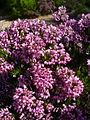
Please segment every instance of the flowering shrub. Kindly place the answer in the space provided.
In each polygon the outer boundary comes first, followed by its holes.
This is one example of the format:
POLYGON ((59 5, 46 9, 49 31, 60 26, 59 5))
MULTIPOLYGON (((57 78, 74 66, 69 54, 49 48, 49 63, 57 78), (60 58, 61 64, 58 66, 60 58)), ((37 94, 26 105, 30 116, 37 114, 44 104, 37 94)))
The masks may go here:
POLYGON ((34 92, 30 91, 26 88, 22 89, 23 88, 17 88, 16 91, 15 95, 13 97, 14 102, 13 103, 14 108, 20 115, 20 120, 30 119, 34 120, 32 119, 38 118, 36 119, 41 119, 44 115, 44 110, 43 101, 39 100, 38 101, 34 95, 33 96, 34 92))
POLYGON ((66 7, 62 6, 57 9, 59 10, 55 12, 54 11, 53 16, 56 21, 64 21, 68 20, 69 17, 66 12, 66 7))
POLYGON ((54 1, 52 0, 39 0, 38 5, 39 3, 39 12, 42 14, 47 14, 52 13, 55 8, 56 8, 55 5, 54 1))
MULTIPOLYGON (((77 20, 75 19, 70 19, 70 17, 68 17, 68 20, 64 21, 61 20, 62 12, 63 11, 59 10, 57 11, 53 14, 55 22, 56 20, 57 22, 56 18, 58 17, 59 21, 57 23, 59 24, 57 24, 60 30, 61 32, 62 30, 62 34, 60 34, 61 38, 61 42, 64 44, 65 48, 68 52, 70 55, 72 59, 72 61, 68 64, 67 65, 67 66, 75 71, 76 71, 77 74, 79 78, 83 80, 85 87, 84 85, 85 89, 85 91, 88 95, 90 91, 90 89, 89 72, 90 67, 89 64, 90 47, 90 18, 90 13, 86 14, 87 15, 83 14, 82 13, 81 18, 80 16, 77 20), (58 16, 58 14, 60 11, 60 16, 58 16), (55 13, 55 17, 54 15, 55 13)), ((90 115, 90 114, 88 112, 88 109, 83 111, 86 112, 84 113, 88 113, 87 115, 88 115, 88 120, 90 115)), ((83 104, 83 109, 86 106, 88 106, 88 102, 87 105, 83 104)), ((67 16, 67 11, 65 11, 65 12, 67 16)), ((62 7, 64 6, 60 7, 58 8, 64 8, 62 7)), ((81 99, 81 104, 82 102, 82 97, 81 99)))
MULTIPOLYGON (((74 42, 75 41, 78 45, 80 40, 83 46, 84 38, 86 38, 85 42, 89 41, 88 40, 88 35, 81 35, 88 27, 88 26, 87 22, 83 23, 86 27, 81 26, 80 21, 73 20, 69 20, 69 19, 65 22, 60 24, 59 26, 49 25, 44 22, 46 21, 34 19, 36 20, 26 21, 14 21, 8 30, 0 32, 0 43, 1 51, 2 49, 4 55, 5 51, 8 54, 6 54, 0 58, 0 83, 2 80, 6 83, 10 83, 12 87, 13 88, 12 93, 8 93, 8 97, 10 94, 11 102, 6 104, 1 105, 1 108, 6 105, 15 117, 17 116, 17 119, 22 120, 58 120, 85 120, 88 118, 84 117, 83 118, 83 113, 78 109, 76 105, 77 99, 80 96, 84 89, 84 85, 82 81, 81 81, 73 70, 71 70, 69 64, 74 60, 72 60, 70 52, 72 52, 72 45, 69 51, 69 49, 68 49, 70 42, 74 42), (78 25, 80 25, 79 27, 83 29, 77 29, 78 25), (5 71, 6 75, 5 77, 4 73, 5 71)), ((85 22, 86 20, 87 21, 87 17, 85 17, 85 22)), ((5 113, 5 117, 7 116, 5 113)), ((8 87, 5 88, 8 89, 8 87)), ((86 52, 89 50, 85 51, 86 52)), ((1 113, 2 115, 2 110, 1 113)), ((8 115, 9 117, 9 112, 8 115)))
POLYGON ((14 120, 14 116, 13 118, 12 113, 9 112, 8 108, 3 108, 5 109, 1 108, 0 111, 0 120, 14 120))
POLYGON ((65 106, 67 105, 63 104, 63 107, 61 111, 61 117, 60 115, 59 120, 65 120, 63 119, 68 120, 70 120, 68 119, 73 120, 84 120, 88 119, 84 116, 83 115, 81 111, 77 108, 76 109, 76 104, 74 103, 71 105, 65 106), (78 113, 78 118, 77 116, 78 113), (73 113, 74 113, 74 114, 73 115, 73 113))
MULTIPOLYGON (((72 40, 76 42, 80 41, 89 42, 90 44, 90 41, 88 39, 90 34, 89 32, 90 28, 89 30, 90 24, 90 15, 89 13, 85 15, 83 13, 82 16, 79 20, 71 19, 70 19, 68 15, 65 7, 63 6, 62 6, 58 8, 58 11, 54 12, 53 15, 55 21, 59 21, 60 25, 59 23, 60 30, 63 30, 63 32, 62 32, 64 36, 66 36, 67 39, 72 40), (63 16, 65 16, 65 19, 63 19, 63 16), (62 25, 62 21, 64 22, 62 25), (75 36, 75 40, 74 38, 73 36, 75 36)), ((69 40, 67 40, 64 42, 68 41, 69 40)))

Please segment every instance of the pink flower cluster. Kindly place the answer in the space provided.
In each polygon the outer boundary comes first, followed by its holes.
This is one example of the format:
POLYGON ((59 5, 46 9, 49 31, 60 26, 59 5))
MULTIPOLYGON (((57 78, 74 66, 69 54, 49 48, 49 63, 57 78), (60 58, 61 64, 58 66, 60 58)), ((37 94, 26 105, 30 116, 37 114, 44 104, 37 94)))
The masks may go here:
POLYGON ((58 44, 60 45, 56 45, 55 44, 54 49, 50 48, 45 51, 44 52, 44 56, 45 54, 49 56, 49 61, 45 60, 47 61, 44 61, 44 64, 49 65, 61 64, 65 64, 71 60, 71 59, 68 53, 66 52, 62 43, 58 44))
POLYGON ((53 16, 56 21, 65 21, 69 19, 69 17, 67 13, 66 12, 66 7, 62 6, 57 9, 59 10, 55 12, 54 11, 53 16))
MULTIPOLYGON (((11 83, 8 82, 9 78, 10 80, 8 73, 8 72, 13 70, 14 67, 13 64, 11 64, 6 61, 5 60, 5 59, 0 57, 0 107, 3 107, 1 106, 7 103, 7 99, 11 98, 12 91, 13 87, 12 87, 11 83)), ((4 116, 3 114, 2 120, 4 120, 3 116, 4 118, 4 116)), ((10 120, 8 117, 6 120, 10 120)), ((7 113, 7 108, 6 111, 7 113)))
POLYGON ((2 74, 3 72, 3 74, 8 72, 8 71, 13 69, 14 67, 14 66, 8 63, 7 64, 7 60, 6 62, 3 58, 0 58, 0 74, 2 74))
POLYGON ((36 89, 37 89, 36 94, 40 97, 44 99, 48 99, 46 98, 50 97, 50 93, 49 90, 53 89, 53 85, 55 81, 55 79, 53 79, 52 75, 52 71, 48 68, 40 67, 42 68, 35 68, 35 70, 31 72, 35 73, 34 74, 34 77, 32 81, 36 89))
POLYGON ((6 49, 10 55, 14 58, 21 59, 26 63, 35 62, 43 57, 45 53, 49 54, 51 57, 50 61, 47 63, 47 61, 45 61, 46 64, 53 64, 57 63, 62 64, 66 64, 68 60, 69 61, 71 60, 68 53, 66 53, 64 48, 63 44, 56 44, 60 41, 61 35, 60 37, 61 31, 57 27, 50 25, 50 26, 45 23, 44 21, 34 20, 32 21, 24 21, 14 22, 12 26, 10 28, 7 35, 5 31, 6 38, 7 36, 7 39, 9 34, 9 38, 4 45, 5 38, 4 39, 3 37, 3 34, 5 34, 1 32, 2 37, 1 39, 1 47, 6 49), (54 48, 49 47, 51 46, 54 46, 54 48), (46 27, 47 25, 47 29, 46 27))
POLYGON ((13 101, 14 110, 16 110, 20 115, 19 119, 22 120, 30 119, 33 120, 37 119, 35 120, 40 120, 44 115, 44 110, 43 101, 37 100, 35 96, 34 97, 34 92, 30 91, 26 88, 26 87, 25 85, 23 89, 21 88, 16 88, 16 91, 14 96, 13 97, 14 103, 13 101))
MULTIPOLYGON (((62 32, 61 37, 62 35, 61 39, 62 43, 66 44, 67 43, 71 42, 72 41, 78 43, 76 42, 80 42, 83 41, 83 37, 78 33, 80 32, 76 32, 74 29, 72 24, 74 23, 72 22, 76 22, 73 20, 69 20, 63 24, 59 24, 59 28, 62 32)), ((75 25, 76 24, 74 24, 74 25, 75 25)), ((75 26, 75 28, 76 28, 76 27, 75 26)))
POLYGON ((7 80, 8 76, 8 71, 9 71, 13 70, 14 66, 14 65, 9 63, 6 61, 5 60, 5 59, 0 57, 0 82, 3 81, 7 80))
MULTIPOLYGON (((58 27, 51 25, 46 24, 44 20, 38 20, 34 19, 36 20, 26 21, 14 21, 10 27, 7 31, 2 31, 0 34, 0 47, 6 51, 7 51, 9 56, 10 56, 12 61, 10 64, 6 62, 1 58, 0 59, 0 71, 2 75, 5 72, 11 71, 13 69, 18 70, 17 69, 21 70, 18 72, 17 70, 15 77, 14 77, 10 74, 8 74, 8 78, 11 77, 11 81, 13 85, 15 90, 13 93, 12 98, 11 109, 18 113, 19 118, 17 119, 24 120, 55 120, 53 119, 60 120, 65 120, 64 117, 65 112, 66 112, 67 120, 71 117, 76 119, 77 120, 81 117, 78 114, 76 118, 72 116, 69 112, 72 112, 71 106, 67 107, 61 108, 62 104, 68 100, 68 99, 72 99, 75 101, 77 97, 79 97, 83 91, 84 87, 84 86, 81 80, 76 76, 75 72, 71 70, 67 67, 65 67, 68 62, 72 60, 69 54, 65 49, 63 42, 68 41, 66 42, 73 40, 73 41, 79 39, 80 41, 80 34, 76 32, 76 28, 74 31, 74 27, 72 21, 66 21, 68 22, 62 24, 58 27), (17 83, 15 84, 15 86, 13 82, 17 83)), ((69 18, 67 17, 64 19, 63 18, 66 13, 66 8, 62 7, 58 9, 60 10, 59 14, 63 16, 59 19, 64 20, 65 20, 69 18)), ((74 106, 73 109, 75 108, 74 106)))
POLYGON ((83 14, 82 13, 82 17, 78 20, 73 19, 69 19, 69 17, 66 12, 66 8, 62 6, 58 8, 58 9, 54 14, 53 12, 53 16, 55 20, 55 21, 59 21, 60 22, 59 27, 60 31, 62 31, 60 35, 61 37, 60 41, 63 41, 61 42, 66 43, 70 41, 77 42, 85 42, 90 43, 89 37, 90 36, 85 33, 90 27, 90 13, 86 14, 87 15, 83 14), (64 15, 64 19, 63 17, 64 15), (62 22, 63 20, 63 24, 62 22))
POLYGON ((84 115, 83 117, 83 113, 77 108, 75 103, 74 103, 71 105, 66 106, 65 104, 61 105, 64 107, 61 109, 61 115, 58 120, 87 120, 87 119, 84 115), (77 115, 78 113, 78 117, 77 115), (75 113, 75 114, 74 115, 74 113, 75 113))
POLYGON ((83 14, 82 15, 82 16, 78 23, 78 24, 80 28, 80 29, 85 30, 85 29, 90 27, 90 13, 86 14, 87 15, 83 14))
POLYGON ((8 108, 1 108, 0 111, 0 120, 14 120, 14 116, 13 118, 12 113, 10 113, 8 108))
POLYGON ((83 84, 75 74, 75 71, 74 73, 71 69, 70 71, 67 67, 60 67, 62 68, 58 69, 57 68, 56 75, 57 76, 55 86, 56 90, 53 91, 54 97, 53 95, 53 99, 56 99, 58 101, 66 100, 68 98, 75 98, 79 97, 79 96, 83 91, 84 85, 83 84))

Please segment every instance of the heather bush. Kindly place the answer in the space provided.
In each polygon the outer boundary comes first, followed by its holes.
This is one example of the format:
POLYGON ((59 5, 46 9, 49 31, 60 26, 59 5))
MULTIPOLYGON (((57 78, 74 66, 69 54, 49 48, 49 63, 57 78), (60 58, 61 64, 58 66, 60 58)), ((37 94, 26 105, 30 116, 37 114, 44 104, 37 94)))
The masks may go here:
POLYGON ((90 49, 89 51, 90 47, 90 39, 89 41, 90 37, 90 15, 89 13, 85 15, 86 14, 82 14, 81 18, 77 20, 73 19, 70 19, 70 18, 67 13, 66 8, 62 6, 63 7, 59 7, 58 12, 57 10, 54 14, 53 12, 53 16, 55 20, 55 22, 56 20, 61 31, 62 30, 63 30, 62 34, 62 38, 61 40, 65 46, 65 47, 70 54, 73 60, 69 65, 69 67, 70 67, 75 71, 76 71, 78 75, 83 81, 87 87, 84 89, 88 89, 86 90, 90 91, 89 86, 90 84, 88 75, 87 62, 88 58, 89 60, 90 49), (65 18, 67 18, 67 17, 68 15, 68 19, 65 19, 67 20, 66 21, 62 19, 63 15, 66 16, 65 18), (63 11, 64 8, 64 13, 63 11), (63 21, 63 25, 62 23, 63 21))
POLYGON ((0 111, 0 120, 14 120, 14 118, 12 114, 12 112, 11 114, 8 108, 1 108, 0 111))
POLYGON ((43 20, 34 19, 29 21, 27 20, 22 20, 14 21, 8 30, 2 31, 0 33, 0 81, 2 90, 1 88, 0 92, 2 97, 3 94, 3 100, 0 98, 0 109, 1 107, 0 114, 2 114, 1 119, 3 115, 5 119, 7 116, 11 119, 15 118, 21 120, 56 120, 87 120, 83 113, 79 108, 79 99, 84 90, 84 86, 89 92, 88 86, 89 86, 88 70, 89 66, 89 41, 90 35, 89 37, 90 18, 90 14, 84 15, 78 20, 68 18, 66 19, 62 19, 62 15, 67 16, 66 7, 59 7, 58 11, 54 13, 54 19, 59 18, 56 26, 51 24, 49 25, 43 20), (2 101, 6 98, 7 102, 9 97, 10 101, 6 103, 2 101), (4 95, 5 91, 8 95, 4 95), (6 111, 7 114, 5 114, 5 109, 6 111))
POLYGON ((63 6, 62 6, 57 9, 59 10, 53 13, 53 18, 54 16, 55 21, 62 21, 60 22, 65 21, 67 21, 69 17, 66 12, 66 8, 63 6))
POLYGON ((53 13, 54 9, 56 8, 55 5, 54 1, 52 0, 39 0, 38 3, 38 9, 39 11, 42 15, 47 14, 53 13))

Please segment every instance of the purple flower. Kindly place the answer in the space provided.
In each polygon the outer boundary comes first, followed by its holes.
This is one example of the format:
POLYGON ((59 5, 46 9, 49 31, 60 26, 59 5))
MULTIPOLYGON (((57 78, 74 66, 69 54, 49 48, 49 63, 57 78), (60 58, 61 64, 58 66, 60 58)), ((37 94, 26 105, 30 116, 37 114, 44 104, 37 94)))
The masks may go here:
POLYGON ((57 9, 59 10, 53 13, 53 18, 54 16, 55 21, 65 21, 69 19, 69 17, 66 12, 66 7, 62 6, 57 9))
POLYGON ((3 74, 8 72, 8 71, 13 69, 14 67, 14 66, 8 63, 7 64, 7 60, 6 62, 3 58, 0 58, 0 74, 3 74))
POLYGON ((48 55, 49 57, 46 62, 46 60, 45 59, 44 64, 49 65, 61 64, 65 64, 71 60, 71 59, 68 53, 66 52, 62 43, 58 44, 60 45, 54 45, 54 49, 51 48, 44 51, 44 54, 48 55))
POLYGON ((30 91, 26 88, 26 86, 23 87, 25 88, 16 88, 16 91, 13 97, 13 101, 14 99, 13 104, 14 110, 16 110, 19 114, 20 115, 19 118, 21 120, 30 119, 35 120, 35 118, 38 120, 40 120, 44 115, 45 114, 44 111, 43 101, 37 100, 35 96, 34 97, 34 92, 30 91))
POLYGON ((15 119, 12 115, 12 113, 10 113, 8 108, 1 108, 0 111, 0 120, 14 120, 15 119))
POLYGON ((84 86, 82 82, 82 80, 81 82, 77 76, 75 76, 75 71, 74 73, 71 69, 70 71, 67 67, 63 68, 65 67, 61 67, 60 69, 57 69, 56 76, 57 76, 56 79, 55 88, 56 89, 52 90, 52 94, 54 94, 53 97, 53 98, 57 100, 57 103, 59 101, 66 100, 68 98, 76 98, 80 96, 80 95, 83 91, 84 86))
MULTIPOLYGON (((82 118, 83 114, 77 109, 75 104, 66 106, 65 104, 63 105, 68 99, 73 100, 76 102, 76 98, 80 96, 83 91, 84 87, 83 82, 76 76, 75 72, 66 67, 67 62, 71 61, 70 55, 67 51, 70 44, 68 43, 73 43, 77 44, 80 48, 80 50, 83 49, 83 43, 88 41, 89 36, 84 33, 89 28, 89 24, 90 14, 83 15, 81 19, 79 20, 70 19, 66 12, 66 8, 62 6, 63 7, 59 7, 58 11, 53 14, 56 20, 61 22, 58 26, 52 25, 48 25, 45 21, 36 19, 28 21, 29 20, 22 20, 14 21, 8 30, 0 32, 0 47, 9 54, 6 56, 11 58, 11 63, 9 63, 1 57, 0 59, 0 94, 2 98, 0 101, 0 107, 2 107, 4 101, 7 101, 6 104, 8 107, 8 98, 13 98, 11 105, 11 109, 19 115, 18 120, 51 120, 55 119, 60 120, 86 120, 82 118), (7 91, 12 92, 10 85, 13 85, 17 83, 17 88, 14 87, 15 91, 14 90, 13 95, 7 91), (11 71, 15 69, 16 75, 11 75, 9 71, 11 71), (7 94, 5 98, 5 93, 7 94)), ((4 113, 6 117, 12 114, 9 113, 9 109, 6 109, 7 116, 3 111, 6 111, 1 109, 1 114, 5 120, 9 120, 4 117, 4 113)), ((72 46, 69 49, 70 52, 72 50, 72 46)), ((89 68, 89 59, 87 62, 89 68)))
POLYGON ((74 103, 71 105, 65 106, 67 105, 63 104, 63 109, 62 107, 60 112, 61 112, 60 118, 59 116, 58 120, 87 120, 86 116, 83 115, 82 111, 78 108, 77 108, 75 103, 74 103))
POLYGON ((35 70, 33 71, 32 71, 34 75, 34 79, 33 77, 32 81, 37 90, 36 92, 38 95, 39 96, 42 98, 47 99, 49 96, 50 98, 50 95, 49 90, 53 89, 53 85, 55 81, 55 79, 53 79, 52 75, 52 71, 48 68, 42 67, 38 67, 33 69, 35 70))

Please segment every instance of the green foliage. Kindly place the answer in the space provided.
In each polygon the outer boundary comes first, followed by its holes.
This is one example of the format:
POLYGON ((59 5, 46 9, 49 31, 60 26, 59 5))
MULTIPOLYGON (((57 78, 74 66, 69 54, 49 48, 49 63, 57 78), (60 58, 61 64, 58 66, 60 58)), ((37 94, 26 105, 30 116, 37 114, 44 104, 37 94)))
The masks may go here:
POLYGON ((11 8, 12 16, 15 17, 13 16, 18 17, 16 16, 21 17, 27 16, 32 12, 30 11, 35 11, 37 7, 36 0, 15 0, 17 1, 13 3, 13 7, 11 3, 11 7, 9 8, 11 8))
POLYGON ((13 7, 11 12, 11 16, 14 18, 18 16, 18 17, 22 17, 21 16, 20 12, 17 8, 13 7))
POLYGON ((90 9, 90 0, 86 0, 85 5, 89 7, 90 9))
MULTIPOLYGON (((71 51, 67 51, 69 52, 72 59, 72 61, 68 63, 67 67, 68 66, 71 70, 72 68, 76 73, 76 74, 80 79, 81 80, 83 81, 85 87, 85 91, 90 92, 90 82, 88 74, 87 58, 88 59, 89 58, 89 54, 85 54, 88 52, 90 52, 90 45, 89 44, 85 44, 84 42, 84 50, 83 48, 84 52, 85 53, 80 53, 80 49, 78 45, 77 47, 77 44, 73 43, 75 44, 71 43, 70 42, 69 48, 71 48, 71 51)), ((87 33, 89 34, 89 28, 87 33)))
POLYGON ((62 5, 64 5, 65 1, 66 0, 54 0, 56 6, 58 7, 62 5))
POLYGON ((88 74, 87 67, 86 65, 82 65, 81 68, 82 66, 81 70, 76 71, 77 75, 83 82, 85 86, 85 90, 88 92, 90 92, 90 82, 89 78, 87 74, 88 74))
POLYGON ((8 56, 7 52, 5 52, 1 47, 0 50, 0 57, 3 58, 7 58, 7 54, 8 56))
POLYGON ((12 18, 15 18, 27 16, 33 11, 35 11, 37 7, 37 0, 4 0, 4 4, 3 2, 0 2, 1 4, 1 6, 2 4, 4 9, 5 7, 5 12, 9 14, 12 18))
MULTIPOLYGON (((78 0, 80 1, 76 0, 65 0, 65 5, 71 12, 73 10, 77 12, 77 14, 84 13, 86 13, 90 12, 90 6, 87 5, 87 4, 90 0, 78 0)), ((90 4, 90 3, 89 2, 89 4, 90 4)))
POLYGON ((79 14, 84 13, 88 13, 89 12, 89 8, 87 6, 83 5, 79 5, 77 9, 75 8, 77 13, 79 14))
POLYGON ((89 36, 90 36, 90 28, 86 28, 88 29, 85 29, 85 34, 89 36))
POLYGON ((50 59, 50 55, 46 53, 45 53, 43 58, 42 56, 42 62, 47 61, 51 60, 50 59))
POLYGON ((20 75, 21 71, 20 68, 17 68, 11 71, 10 72, 11 75, 16 75, 14 76, 19 75, 20 75))
POLYGON ((31 9, 29 10, 36 10, 36 1, 34 0, 20 0, 20 4, 23 9, 25 10, 25 9, 27 10, 31 9), (23 7, 24 7, 25 8, 23 8, 23 7))

